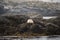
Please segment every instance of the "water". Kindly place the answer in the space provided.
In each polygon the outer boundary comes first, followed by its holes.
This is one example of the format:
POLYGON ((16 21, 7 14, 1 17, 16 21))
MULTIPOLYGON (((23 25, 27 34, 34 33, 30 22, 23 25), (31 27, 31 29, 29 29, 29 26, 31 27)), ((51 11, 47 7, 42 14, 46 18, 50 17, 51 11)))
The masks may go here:
POLYGON ((34 38, 30 37, 32 38, 26 38, 14 37, 16 38, 12 37, 14 38, 10 37, 6 37, 0 38, 0 40, 60 40, 60 37, 53 37, 43 36, 38 38, 32 37, 34 38))

